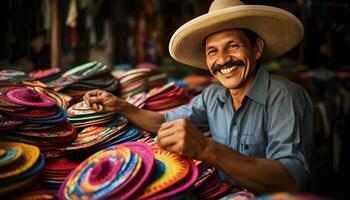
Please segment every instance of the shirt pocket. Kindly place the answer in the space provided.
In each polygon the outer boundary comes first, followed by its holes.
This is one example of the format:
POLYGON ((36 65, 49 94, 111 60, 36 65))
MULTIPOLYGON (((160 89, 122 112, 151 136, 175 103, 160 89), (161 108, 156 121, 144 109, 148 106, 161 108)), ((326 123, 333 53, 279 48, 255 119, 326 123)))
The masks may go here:
POLYGON ((238 148, 240 153, 247 156, 257 157, 262 158, 266 158, 266 145, 264 141, 258 139, 251 134, 242 134, 241 137, 238 148))

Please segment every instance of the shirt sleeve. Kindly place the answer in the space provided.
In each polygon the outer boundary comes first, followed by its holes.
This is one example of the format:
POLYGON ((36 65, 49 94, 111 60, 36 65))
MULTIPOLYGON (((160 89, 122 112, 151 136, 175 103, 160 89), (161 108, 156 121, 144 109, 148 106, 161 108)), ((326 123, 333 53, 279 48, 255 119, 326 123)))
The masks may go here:
POLYGON ((176 119, 185 118, 189 120, 196 126, 199 128, 208 128, 208 124, 206 106, 205 102, 207 94, 208 88, 206 88, 202 93, 196 96, 192 99, 190 103, 181 106, 174 110, 167 113, 165 113, 165 121, 171 121, 176 119))
POLYGON ((292 90, 286 92, 280 91, 269 100, 268 119, 267 125, 268 145, 266 151, 267 158, 279 161, 287 170, 302 191, 311 183, 311 174, 310 170, 311 160, 311 156, 313 141, 312 131, 313 127, 313 107, 309 97, 301 87, 297 87, 292 90))

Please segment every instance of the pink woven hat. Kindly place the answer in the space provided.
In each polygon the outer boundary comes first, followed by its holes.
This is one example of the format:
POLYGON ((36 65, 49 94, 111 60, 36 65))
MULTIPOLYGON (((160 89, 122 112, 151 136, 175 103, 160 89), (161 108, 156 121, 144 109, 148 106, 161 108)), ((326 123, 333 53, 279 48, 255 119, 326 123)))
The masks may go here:
POLYGON ((11 90, 7 92, 7 97, 13 102, 22 105, 26 106, 41 107, 48 107, 52 106, 56 104, 56 100, 48 96, 41 94, 38 92, 29 88, 23 87, 22 88, 18 88, 11 90))

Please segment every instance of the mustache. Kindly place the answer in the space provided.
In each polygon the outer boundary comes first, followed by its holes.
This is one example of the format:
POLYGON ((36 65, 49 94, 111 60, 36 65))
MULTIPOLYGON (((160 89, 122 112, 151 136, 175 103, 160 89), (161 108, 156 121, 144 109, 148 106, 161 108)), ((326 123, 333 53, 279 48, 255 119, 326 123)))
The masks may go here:
POLYGON ((244 62, 241 60, 232 60, 230 61, 229 61, 222 65, 220 64, 215 65, 211 70, 213 74, 217 73, 218 72, 222 69, 227 68, 234 66, 244 66, 244 62))

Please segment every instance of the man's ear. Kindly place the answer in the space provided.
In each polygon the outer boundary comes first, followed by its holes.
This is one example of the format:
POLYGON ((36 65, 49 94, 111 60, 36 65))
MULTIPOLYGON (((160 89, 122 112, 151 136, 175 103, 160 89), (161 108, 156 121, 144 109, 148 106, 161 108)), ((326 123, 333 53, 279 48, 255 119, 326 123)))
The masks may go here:
POLYGON ((262 38, 258 38, 256 41, 255 46, 255 59, 258 60, 261 58, 263 52, 264 44, 264 40, 262 38))

